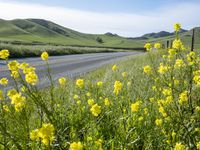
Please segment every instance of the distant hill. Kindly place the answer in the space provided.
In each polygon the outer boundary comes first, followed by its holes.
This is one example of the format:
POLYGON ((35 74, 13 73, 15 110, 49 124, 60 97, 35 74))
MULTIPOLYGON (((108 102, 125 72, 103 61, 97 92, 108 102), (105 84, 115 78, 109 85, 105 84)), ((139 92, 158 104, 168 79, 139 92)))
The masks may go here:
MULTIPOLYGON (((0 42, 5 42, 19 44, 45 44, 60 45, 79 46, 102 47, 128 48, 143 48, 144 43, 149 42, 155 43, 156 42, 160 42, 164 43, 168 40, 172 40, 174 38, 174 34, 166 31, 162 31, 155 33, 151 33, 145 34, 140 37, 134 37, 136 38, 130 37, 128 38, 120 36, 114 33, 108 32, 104 34, 87 34, 76 31, 59 25, 53 22, 47 20, 41 19, 24 19, 6 20, 0 19, 0 42)), ((186 45, 190 45, 191 41, 191 31, 186 31, 188 30, 181 29, 180 36, 186 45)), ((200 27, 196 27, 195 34, 195 40, 197 45, 200 44, 200 27)))
POLYGON ((123 47, 132 48, 143 47, 144 41, 132 40, 121 37, 116 34, 109 33, 109 32, 105 34, 87 34, 75 31, 65 27, 59 25, 50 21, 45 20, 41 19, 21 19, 9 20, 11 21, 1 19, 0 22, 0 41, 8 42, 21 43, 45 43, 52 44, 65 45, 86 46, 110 47, 123 47), (97 39, 101 38, 103 42, 98 42, 97 39))

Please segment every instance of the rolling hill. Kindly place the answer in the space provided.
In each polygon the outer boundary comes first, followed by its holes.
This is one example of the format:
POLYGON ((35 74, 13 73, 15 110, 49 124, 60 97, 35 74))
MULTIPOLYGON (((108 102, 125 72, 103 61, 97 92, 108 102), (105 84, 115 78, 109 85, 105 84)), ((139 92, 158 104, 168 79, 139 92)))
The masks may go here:
MULTIPOLYGON (((142 49, 145 42, 149 42, 153 43, 158 42, 166 43, 167 40, 171 41, 174 37, 174 33, 172 33, 165 31, 161 31, 157 33, 151 33, 145 34, 141 37, 131 38, 122 37, 118 35, 109 32, 104 34, 87 34, 75 31, 65 27, 59 25, 50 21, 45 20, 41 19, 24 19, 6 20, 0 19, 0 42, 6 42, 14 44, 21 44, 26 45, 26 44, 30 45, 31 44, 40 45, 44 44, 70 46, 78 46, 97 47, 101 47, 124 48, 131 48, 142 49)), ((182 29, 180 35, 181 38, 187 46, 190 46, 191 40, 191 30, 187 31, 187 30, 182 29)), ((200 27, 195 27, 195 41, 196 47, 200 47, 200 27)))
POLYGON ((0 23, 0 41, 13 41, 16 43, 37 43, 35 44, 44 43, 52 44, 65 45, 87 46, 108 47, 124 47, 131 48, 142 47, 144 41, 134 40, 129 39, 122 37, 109 33, 99 35, 93 34, 86 34, 75 31, 61 26, 50 21, 45 20, 41 19, 18 19, 7 21, 9 20, 2 20, 1 18, 0 23), (98 42, 96 38, 101 38, 103 42, 98 42))

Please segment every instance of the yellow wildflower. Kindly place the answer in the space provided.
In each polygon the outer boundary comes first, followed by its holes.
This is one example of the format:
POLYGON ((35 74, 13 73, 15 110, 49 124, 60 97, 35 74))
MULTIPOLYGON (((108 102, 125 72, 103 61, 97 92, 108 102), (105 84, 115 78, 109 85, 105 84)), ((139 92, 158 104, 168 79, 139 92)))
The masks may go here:
POLYGON ((83 150, 83 144, 82 146, 81 142, 74 142, 70 144, 70 150, 83 150))
POLYGON ((19 78, 19 74, 20 75, 18 71, 11 71, 11 77, 13 77, 15 79, 19 78))
POLYGON ((41 59, 44 61, 47 61, 49 57, 48 53, 47 52, 43 52, 41 55, 41 59))
POLYGON ((7 105, 3 105, 3 110, 6 112, 10 112, 10 110, 8 106, 7 105))
POLYGON ((160 63, 160 67, 158 68, 158 72, 161 74, 165 74, 169 69, 169 67, 168 66, 164 66, 163 63, 160 63))
POLYGON ((90 97, 91 95, 90 91, 89 93, 88 91, 86 94, 87 97, 90 97))
POLYGON ((41 128, 40 128, 38 132, 38 136, 42 139, 42 143, 45 145, 48 145, 52 143, 54 138, 54 130, 55 130, 53 125, 49 123, 43 123, 41 128))
POLYGON ((113 65, 112 69, 113 71, 117 71, 118 67, 117 65, 113 65))
POLYGON ((181 104, 181 105, 188 102, 188 93, 189 92, 186 91, 182 92, 179 96, 179 104, 181 104))
POLYGON ((97 82, 97 86, 102 87, 103 86, 103 82, 102 81, 98 81, 100 82, 97 82))
POLYGON ((146 43, 144 46, 144 49, 145 47, 147 51, 151 51, 152 48, 150 43, 146 43))
POLYGON ((1 78, 0 81, 0 85, 7 85, 8 83, 8 79, 6 78, 1 78))
POLYGON ((172 48, 179 50, 184 50, 185 49, 183 44, 180 39, 176 39, 173 41, 172 48))
POLYGON ((7 92, 7 96, 11 99, 14 95, 18 93, 15 89, 12 89, 7 92))
POLYGON ((20 63, 18 61, 14 60, 14 61, 9 62, 8 65, 9 70, 14 71, 18 71, 20 66, 20 63))
POLYGON ((77 100, 76 104, 77 102, 77 105, 81 105, 81 100, 77 100))
POLYGON ((200 150, 200 141, 196 144, 197 146, 197 150, 200 150))
POLYGON ((165 112, 164 107, 160 106, 159 109, 160 114, 161 113, 163 117, 167 117, 167 113, 165 112))
POLYGON ((62 86, 66 85, 66 78, 64 77, 62 77, 58 79, 60 85, 62 86))
POLYGON ((156 118, 155 123, 157 126, 161 126, 163 122, 163 120, 161 119, 157 119, 156 118))
POLYGON ((119 81, 115 81, 114 88, 113 94, 114 92, 117 96, 119 93, 122 89, 122 83, 119 81))
POLYGON ((94 104, 90 110, 92 114, 96 117, 101 113, 101 106, 97 105, 99 104, 94 104))
POLYGON ((0 58, 3 59, 7 59, 8 58, 10 54, 9 55, 9 51, 4 49, 5 50, 1 50, 0 53, 0 58))
POLYGON ((138 112, 138 111, 140 107, 141 102, 139 101, 136 102, 132 104, 131 105, 131 111, 134 112, 138 112))
POLYGON ((174 49, 169 49, 168 52, 170 56, 172 56, 176 55, 176 50, 174 49))
POLYGON ((161 48, 161 44, 159 43, 155 43, 154 46, 154 48, 159 49, 161 48))
POLYGON ((91 106, 94 104, 94 99, 88 99, 88 105, 91 106))
POLYGON ((11 105, 12 103, 15 107, 15 110, 18 112, 22 110, 25 106, 25 105, 26 98, 25 97, 20 94, 22 93, 17 93, 9 98, 11 98, 11 105))
POLYGON ((79 99, 79 96, 75 94, 73 98, 76 100, 79 99))
POLYGON ((83 88, 84 84, 84 80, 82 79, 78 79, 76 80, 76 84, 79 88, 83 88))
POLYGON ((200 70, 195 71, 193 74, 194 74, 193 81, 198 85, 196 86, 200 86, 200 70))
POLYGON ((38 81, 38 77, 36 73, 31 72, 27 74, 26 73, 25 78, 26 82, 32 85, 36 85, 38 81))
POLYGON ((144 73, 149 74, 153 73, 152 72, 152 68, 148 65, 146 66, 144 66, 143 69, 144 73))
POLYGON ((175 63, 174 68, 179 68, 184 67, 185 64, 184 63, 182 59, 177 59, 175 63))
POLYGON ((174 31, 178 32, 181 28, 181 24, 180 23, 176 23, 175 25, 174 23, 174 31))
POLYGON ((174 146, 174 150, 186 150, 186 148, 183 144, 179 143, 176 143, 175 148, 174 146))
POLYGON ((110 102, 108 98, 105 98, 104 100, 104 104, 107 106, 111 105, 110 104, 110 102))
POLYGON ((39 130, 37 129, 33 130, 30 132, 30 139, 33 140, 39 140, 39 135, 38 134, 39 130))

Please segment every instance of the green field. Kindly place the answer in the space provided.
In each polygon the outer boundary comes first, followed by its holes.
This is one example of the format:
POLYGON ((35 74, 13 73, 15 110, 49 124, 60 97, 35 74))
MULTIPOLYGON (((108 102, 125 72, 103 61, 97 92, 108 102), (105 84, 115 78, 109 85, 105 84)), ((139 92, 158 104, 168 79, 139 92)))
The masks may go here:
MULTIPOLYGON (((9 21, 0 19, 0 49, 9 49, 11 53, 11 57, 28 57, 39 56, 42 51, 47 51, 53 55, 79 54, 83 53, 100 52, 120 51, 127 50, 144 50, 143 45, 147 42, 153 43, 158 42, 163 43, 166 47, 166 41, 169 40, 171 44, 174 37, 173 33, 161 32, 157 33, 149 34, 136 38, 130 38, 122 37, 118 35, 110 33, 102 34, 86 34, 75 31, 61 26, 50 21, 39 19, 18 19, 9 21)), ((187 48, 191 46, 191 31, 185 31, 179 35, 180 37, 187 48)), ((199 49, 200 45, 200 29, 198 26, 195 31, 195 49, 199 49)))

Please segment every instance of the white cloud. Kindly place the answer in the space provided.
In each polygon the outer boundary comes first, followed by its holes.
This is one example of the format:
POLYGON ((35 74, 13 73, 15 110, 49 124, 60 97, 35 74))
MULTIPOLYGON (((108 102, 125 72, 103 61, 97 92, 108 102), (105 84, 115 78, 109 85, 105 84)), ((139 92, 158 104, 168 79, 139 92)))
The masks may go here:
POLYGON ((153 8, 147 11, 142 14, 126 13, 102 13, 78 10, 61 7, 56 7, 48 6, 37 4, 23 3, 7 1, 0 1, 0 18, 5 19, 28 18, 38 18, 50 20, 56 23, 75 30, 86 33, 103 33, 110 32, 125 36, 133 36, 131 37, 139 36, 145 33, 151 32, 155 32, 159 31, 164 30, 172 31, 172 27, 173 23, 178 22, 182 23, 184 28, 190 29, 195 26, 199 26, 200 22, 198 14, 199 13, 200 3, 192 4, 194 3, 183 3, 177 6, 171 7, 167 6, 158 10, 153 10, 153 8))

